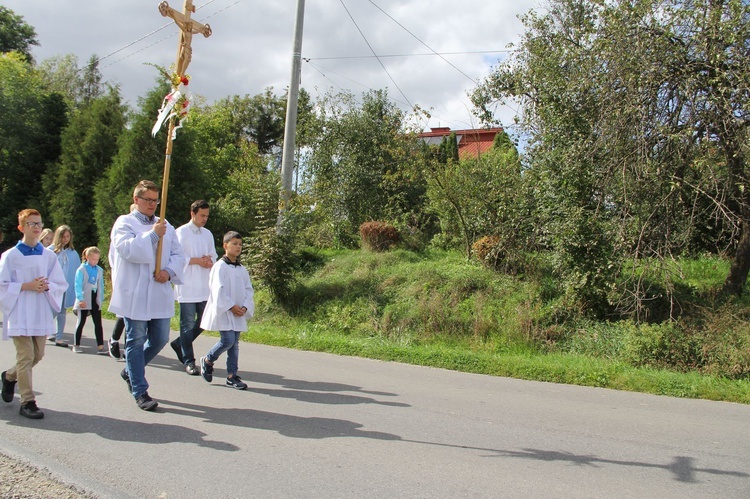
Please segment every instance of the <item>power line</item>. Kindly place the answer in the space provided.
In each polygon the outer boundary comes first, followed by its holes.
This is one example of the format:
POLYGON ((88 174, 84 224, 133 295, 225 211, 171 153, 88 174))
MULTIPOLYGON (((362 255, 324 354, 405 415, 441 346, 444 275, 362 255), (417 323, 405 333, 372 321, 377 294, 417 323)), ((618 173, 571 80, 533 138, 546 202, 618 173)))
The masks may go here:
MULTIPOLYGON (((162 26, 110 53, 102 57, 97 59, 97 63, 126 49, 170 26, 174 26, 174 23, 170 21, 162 26)), ((123 60, 147 49, 171 37, 172 33, 149 45, 116 60, 101 69, 109 67, 123 60)), ((242 2, 244 0, 238 0, 233 3, 226 6, 199 20, 202 21, 201 22, 242 2)), ((217 0, 210 0, 195 9, 197 11, 207 6, 216 1, 217 0)))
POLYGON ((382 61, 377 55, 373 48, 356 22, 346 6, 343 0, 340 0, 340 2, 344 8, 347 14, 359 32, 365 42, 370 49, 373 54, 376 58, 381 66, 395 86, 404 98, 408 104, 410 108, 414 107, 388 71, 382 61))
POLYGON ((380 7, 371 0, 368 1, 390 19, 423 45, 430 50, 433 54, 437 55, 452 67, 460 73, 471 81, 476 84, 478 83, 475 79, 469 76, 464 72, 433 49, 423 41, 386 12, 380 7))
MULTIPOLYGON (((330 82, 335 87, 344 92, 349 92, 356 103, 361 105, 361 103, 351 91, 350 89, 345 89, 329 77, 327 73, 332 74, 349 81, 366 89, 371 90, 376 90, 369 86, 332 70, 314 63, 308 58, 302 58, 307 63, 324 78, 330 82)), ((470 126, 473 124, 459 120, 449 120, 434 114, 430 111, 430 117, 441 121, 461 123, 470 126)), ((397 100, 390 96, 386 98, 396 103, 410 105, 410 104, 397 100)))
POLYGON ((392 54, 375 56, 371 55, 353 56, 313 57, 306 59, 309 60, 334 60, 357 59, 362 59, 378 57, 383 58, 396 58, 401 57, 406 58, 410 57, 429 56, 456 55, 483 54, 504 53, 512 52, 515 50, 507 49, 505 50, 479 51, 445 52, 439 53, 428 53, 398 54, 392 54))

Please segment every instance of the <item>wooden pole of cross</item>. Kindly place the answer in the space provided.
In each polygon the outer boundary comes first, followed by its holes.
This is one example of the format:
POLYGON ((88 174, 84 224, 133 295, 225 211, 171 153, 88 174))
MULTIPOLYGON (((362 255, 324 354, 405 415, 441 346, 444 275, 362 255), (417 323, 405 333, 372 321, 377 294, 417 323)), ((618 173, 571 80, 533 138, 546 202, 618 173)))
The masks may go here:
MULTIPOLYGON (((175 71, 178 81, 184 77, 188 66, 192 58, 192 36, 199 33, 208 38, 212 32, 208 24, 202 24, 191 19, 191 15, 196 9, 191 0, 184 0, 183 11, 180 12, 170 7, 166 1, 160 2, 158 9, 162 16, 172 18, 180 30, 180 34, 175 65, 175 71)), ((165 220, 166 212, 171 158, 173 146, 173 138, 175 127, 175 117, 173 116, 169 119, 161 197, 160 219, 165 220)), ((161 260, 163 241, 161 237, 157 245, 155 275, 161 271, 161 260)), ((172 81, 173 91, 177 89, 178 83, 172 81)))

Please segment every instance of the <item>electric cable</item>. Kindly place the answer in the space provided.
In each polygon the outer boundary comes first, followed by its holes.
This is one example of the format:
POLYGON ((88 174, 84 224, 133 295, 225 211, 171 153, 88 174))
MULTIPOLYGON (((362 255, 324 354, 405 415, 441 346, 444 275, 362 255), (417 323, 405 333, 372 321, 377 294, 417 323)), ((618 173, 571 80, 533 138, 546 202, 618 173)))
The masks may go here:
POLYGON ((343 0, 340 0, 340 2, 344 8, 347 14, 359 32, 365 42, 377 59, 379 63, 394 85, 405 99, 409 106, 412 110, 414 107, 401 89, 386 68, 382 61, 377 55, 373 48, 356 22, 346 6, 343 0))
POLYGON ((456 70, 475 84, 478 84, 477 80, 467 75, 467 74, 434 50, 428 45, 413 33, 400 23, 371 0, 369 2, 400 27, 423 45, 427 48, 434 54, 439 56, 443 60, 456 70))

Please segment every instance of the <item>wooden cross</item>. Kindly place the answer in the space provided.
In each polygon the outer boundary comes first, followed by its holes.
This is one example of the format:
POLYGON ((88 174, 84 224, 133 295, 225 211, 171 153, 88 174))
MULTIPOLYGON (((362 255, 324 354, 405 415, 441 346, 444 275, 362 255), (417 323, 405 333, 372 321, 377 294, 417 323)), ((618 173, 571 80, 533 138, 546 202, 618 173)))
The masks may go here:
MULTIPOLYGON (((175 72, 180 78, 184 76, 192 57, 192 36, 199 33, 208 38, 212 33, 210 26, 206 23, 205 25, 191 19, 191 14, 197 11, 191 0, 184 0, 183 11, 179 12, 171 8, 166 0, 159 4, 158 9, 162 16, 172 18, 180 29, 180 35, 175 66, 175 72)), ((166 210, 173 137, 175 125, 175 119, 173 116, 169 121, 164 171, 162 185, 160 220, 165 220, 166 210)), ((161 260, 163 241, 160 237, 157 247, 156 255, 155 274, 159 274, 161 267, 161 260)), ((173 90, 177 89, 175 84, 173 90)))
POLYGON ((191 0, 185 0, 182 13, 170 7, 166 1, 161 2, 158 7, 159 11, 162 16, 172 18, 181 30, 175 67, 175 71, 178 76, 184 76, 192 57, 192 49, 191 47, 192 35, 200 33, 207 38, 212 34, 211 27, 207 24, 204 25, 191 19, 191 13, 195 13, 196 9, 191 0))

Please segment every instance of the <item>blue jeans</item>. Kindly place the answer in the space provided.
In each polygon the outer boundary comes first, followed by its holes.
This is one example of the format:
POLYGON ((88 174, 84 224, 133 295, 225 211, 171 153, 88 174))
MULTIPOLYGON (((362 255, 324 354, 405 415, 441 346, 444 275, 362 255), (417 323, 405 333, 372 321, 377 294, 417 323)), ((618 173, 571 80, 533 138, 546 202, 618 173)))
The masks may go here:
POLYGON ((126 366, 131 383, 133 396, 137 398, 148 390, 149 386, 145 378, 145 366, 159 353, 169 340, 170 324, 170 318, 154 319, 148 321, 125 318, 125 332, 126 344, 125 348, 126 366))
POLYGON ((222 353, 227 352, 226 368, 228 377, 237 374, 238 366, 239 346, 240 332, 232 331, 220 331, 220 339, 210 350, 206 356, 207 360, 213 363, 217 360, 222 353))
POLYGON ((55 336, 57 341, 63 341, 63 335, 66 322, 66 309, 62 308, 58 314, 55 314, 56 326, 56 332, 55 336))
POLYGON ((195 358, 193 346, 193 342, 204 330, 199 326, 206 306, 206 301, 195 303, 180 303, 180 337, 172 343, 181 346, 185 366, 195 362, 195 358))

